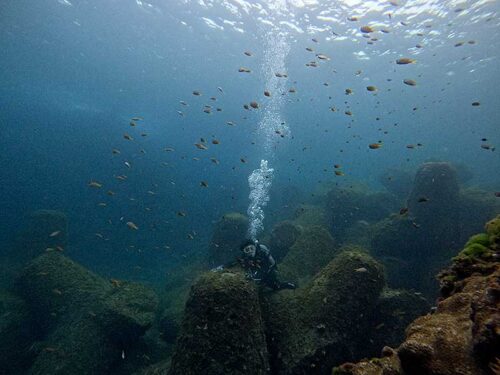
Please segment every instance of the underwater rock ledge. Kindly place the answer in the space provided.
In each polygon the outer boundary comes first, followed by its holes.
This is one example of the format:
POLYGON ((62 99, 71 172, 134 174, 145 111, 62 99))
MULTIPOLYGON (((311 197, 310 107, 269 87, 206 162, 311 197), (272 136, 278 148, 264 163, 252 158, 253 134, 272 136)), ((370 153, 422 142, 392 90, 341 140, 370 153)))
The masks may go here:
POLYGON ((467 243, 463 251, 453 259, 453 264, 438 275, 442 296, 434 313, 417 318, 407 329, 406 340, 395 350, 386 346, 382 351, 382 357, 363 360, 358 363, 346 363, 333 369, 332 375, 441 375, 445 374, 484 375, 499 373, 500 319, 500 215, 486 224, 485 233, 473 236, 467 243))

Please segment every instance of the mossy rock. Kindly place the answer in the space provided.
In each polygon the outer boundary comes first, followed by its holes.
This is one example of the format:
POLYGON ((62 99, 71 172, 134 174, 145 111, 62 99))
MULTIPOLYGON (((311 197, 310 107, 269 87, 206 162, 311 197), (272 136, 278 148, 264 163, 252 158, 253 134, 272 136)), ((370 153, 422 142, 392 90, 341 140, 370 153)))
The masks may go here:
POLYGON ((242 272, 207 272, 201 276, 193 286, 187 303, 180 333, 168 375, 192 375, 205 374, 209 375, 228 374, 268 374, 269 368, 267 349, 257 290, 254 283, 247 280, 242 272))
POLYGON ((370 327, 370 317, 376 309, 378 298, 384 284, 383 268, 366 253, 344 252, 336 257, 317 274, 310 283, 295 291, 289 291, 271 295, 264 299, 264 307, 268 341, 272 358, 272 366, 277 373, 290 374, 325 374, 330 372, 333 365, 353 359, 366 348, 366 335, 370 327))
POLYGON ((92 273, 63 255, 56 253, 48 253, 33 260, 25 269, 17 282, 18 293, 26 299, 36 323, 37 333, 40 341, 35 347, 37 356, 30 371, 37 374, 88 374, 105 373, 111 368, 123 363, 122 351, 128 352, 152 324, 157 304, 157 299, 153 291, 141 285, 118 281, 109 282, 92 273))
POLYGON ((319 226, 329 227, 329 221, 327 213, 323 207, 314 205, 302 205, 298 208, 297 208, 293 222, 297 225, 302 227, 319 226))
POLYGON ((227 213, 216 223, 210 244, 208 254, 209 252, 208 261, 209 267, 215 267, 233 261, 239 254, 239 247, 247 235, 248 223, 248 219, 243 214, 237 213, 227 213))
POLYGON ((289 279, 298 282, 302 285, 318 272, 334 258, 338 252, 333 239, 329 232, 325 227, 319 226, 314 226, 310 227, 304 227, 301 233, 283 260, 279 265, 279 270, 280 274, 283 279, 289 279))
POLYGON ((478 244, 484 247, 486 247, 490 246, 490 242, 489 238, 490 236, 486 233, 481 233, 470 237, 465 246, 466 248, 474 244, 478 244))
POLYGON ((285 257, 290 249, 294 244, 300 235, 302 231, 302 227, 298 225, 291 221, 284 221, 276 224, 273 228, 271 234, 269 243, 272 254, 275 260, 279 263, 285 257))

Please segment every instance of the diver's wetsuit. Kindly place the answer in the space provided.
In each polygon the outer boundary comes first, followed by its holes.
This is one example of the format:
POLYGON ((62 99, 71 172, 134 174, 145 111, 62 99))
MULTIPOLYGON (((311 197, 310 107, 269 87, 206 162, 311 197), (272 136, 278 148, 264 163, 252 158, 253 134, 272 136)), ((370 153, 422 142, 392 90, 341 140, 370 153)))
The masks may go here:
POLYGON ((295 285, 293 283, 285 282, 280 282, 278 279, 276 262, 272 256, 269 249, 264 245, 258 244, 256 248, 255 256, 248 256, 244 255, 237 260, 247 272, 249 278, 262 283, 274 290, 287 289, 295 289, 295 285))

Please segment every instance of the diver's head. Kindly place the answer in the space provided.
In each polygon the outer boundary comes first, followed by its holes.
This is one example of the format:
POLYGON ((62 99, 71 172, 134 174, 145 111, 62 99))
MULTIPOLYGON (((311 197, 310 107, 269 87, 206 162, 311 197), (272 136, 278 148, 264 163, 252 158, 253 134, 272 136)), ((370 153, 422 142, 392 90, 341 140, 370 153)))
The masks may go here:
POLYGON ((254 257, 256 253, 258 245, 258 241, 256 240, 249 239, 249 240, 244 241, 240 247, 241 250, 246 257, 254 257))

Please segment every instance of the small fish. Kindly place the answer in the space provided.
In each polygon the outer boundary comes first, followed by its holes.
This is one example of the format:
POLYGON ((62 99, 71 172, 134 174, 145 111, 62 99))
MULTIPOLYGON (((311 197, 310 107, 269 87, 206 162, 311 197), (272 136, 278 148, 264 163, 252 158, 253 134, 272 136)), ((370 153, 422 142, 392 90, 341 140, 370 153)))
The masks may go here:
POLYGON ((246 51, 243 53, 247 56, 252 56, 252 53, 250 51, 246 51))
POLYGON ((292 87, 293 88, 291 88, 287 91, 290 93, 296 93, 296 89, 292 87))
POLYGON ((207 146, 201 143, 195 143, 194 145, 199 149, 203 150, 207 150, 208 148, 207 146))
POLYGON ((377 87, 373 86, 367 86, 366 89, 371 92, 373 92, 377 91, 377 87))
POLYGON ((120 154, 120 150, 119 150, 115 148, 113 148, 112 151, 113 154, 120 154))
POLYGON ((121 357, 123 359, 125 359, 125 352, 126 351, 122 350, 121 357))
POLYGON ((409 209, 406 207, 404 207, 400 209, 399 213, 400 215, 404 215, 408 213, 409 209))
POLYGON ((137 230, 139 229, 137 225, 134 223, 130 221, 125 224, 129 227, 129 228, 133 230, 137 230))
POLYGON ((428 202, 429 200, 429 198, 425 197, 422 197, 418 198, 417 202, 419 203, 428 202))
POLYGON ((224 93, 223 89, 221 87, 217 87, 217 90, 222 93, 224 93))
POLYGON ((212 157, 212 158, 209 159, 213 162, 212 163, 216 164, 220 164, 219 163, 218 159, 212 157))
POLYGON ((470 105, 475 106, 480 106, 480 102, 476 101, 477 102, 472 102, 472 104, 470 105))
POLYGON ((259 104, 255 101, 251 101, 253 102, 250 102, 250 107, 254 108, 252 109, 257 109, 259 108, 259 104))
POLYGON ((244 67, 240 67, 238 70, 238 72, 243 73, 251 73, 251 70, 248 68, 244 67))
POLYGON ((53 294, 57 295, 61 295, 63 294, 61 290, 58 289, 54 289, 52 290, 53 294))
POLYGON ((345 90, 345 95, 351 95, 353 92, 353 90, 349 88, 348 88, 346 89, 345 90))
POLYGON ((412 144, 408 144, 407 146, 406 144, 406 148, 410 149, 414 149, 415 147, 416 146, 412 144))
POLYGON ((195 96, 201 96, 202 95, 200 91, 199 91, 196 90, 191 93, 195 96))
POLYGON ((187 238, 191 240, 195 239, 193 238, 195 237, 191 234, 187 234, 187 238))
POLYGON ((227 121, 226 124, 230 126, 234 126, 236 124, 232 121, 227 121))
POLYGON ((416 61, 415 59, 403 57, 396 60, 396 64, 401 65, 411 64, 416 63, 416 61))
POLYGON ((240 158, 240 160, 242 163, 246 163, 246 159, 242 158, 240 158))
POLYGON ((177 216, 184 217, 186 216, 186 213, 182 211, 178 211, 177 214, 177 216))
POLYGON ((373 144, 369 144, 368 147, 371 149, 378 149, 382 147, 382 144, 380 143, 371 143, 373 144))
POLYGON ((200 186, 204 187, 208 187, 208 183, 205 181, 201 181, 200 184, 200 186))
POLYGON ((216 139, 213 139, 212 142, 212 144, 216 145, 220 144, 220 141, 216 139))
POLYGON ((334 173, 336 176, 343 176, 345 175, 342 171, 338 170, 335 170, 334 173))
POLYGON ((141 121, 144 119, 141 117, 134 117, 130 119, 132 120, 130 121, 141 121))
POLYGON ((264 96, 269 97, 271 96, 271 93, 268 91, 264 91, 264 96))
POLYGON ((361 32, 364 33, 371 33, 375 31, 373 28, 374 27, 368 26, 362 26, 360 29, 361 32))
POLYGON ((316 57, 321 60, 329 60, 331 59, 327 56, 323 54, 317 54, 316 57))
POLYGON ((171 152, 175 151, 175 149, 171 147, 167 147, 163 150, 167 152, 171 152))
POLYGON ((101 188, 102 186, 102 184, 96 181, 90 181, 88 184, 89 187, 96 188, 101 188))
POLYGON ((127 179, 127 176, 125 175, 118 175, 114 177, 117 179, 123 181, 127 179))
POLYGON ((417 82, 415 80, 411 79, 405 79, 404 78, 403 83, 410 86, 416 86, 417 84, 417 82))
POLYGON ((364 273, 368 271, 365 267, 361 267, 356 269, 353 271, 360 273, 364 273))
POLYGON ((55 231, 50 234, 49 237, 54 237, 58 236, 61 232, 60 230, 56 231, 55 231))
POLYGON ((126 133, 122 136, 127 140, 128 140, 132 141, 133 139, 134 138, 130 136, 130 135, 126 133))
POLYGON ((131 164, 129 162, 125 161, 124 164, 129 168, 131 168, 131 164))

